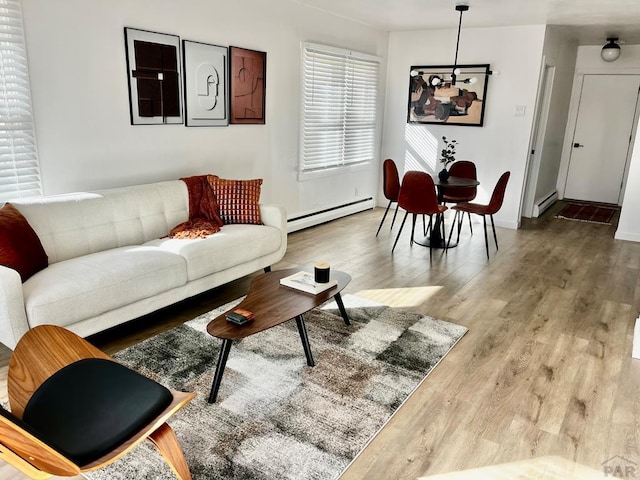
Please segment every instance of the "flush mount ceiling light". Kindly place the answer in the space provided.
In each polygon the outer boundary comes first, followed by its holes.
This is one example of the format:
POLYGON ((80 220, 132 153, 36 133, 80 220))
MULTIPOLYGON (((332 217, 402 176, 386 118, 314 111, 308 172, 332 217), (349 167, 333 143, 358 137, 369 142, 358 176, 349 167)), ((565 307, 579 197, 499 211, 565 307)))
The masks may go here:
POLYGON ((612 62, 618 59, 620 55, 621 51, 620 46, 616 42, 619 40, 618 37, 610 37, 606 39, 608 43, 604 45, 601 51, 601 58, 606 62, 612 62))

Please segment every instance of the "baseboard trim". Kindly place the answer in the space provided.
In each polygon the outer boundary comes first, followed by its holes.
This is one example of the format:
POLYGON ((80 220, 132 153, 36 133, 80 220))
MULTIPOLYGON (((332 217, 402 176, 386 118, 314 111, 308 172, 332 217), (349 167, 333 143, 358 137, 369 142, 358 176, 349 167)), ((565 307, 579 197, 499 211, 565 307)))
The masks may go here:
POLYGON ((538 217, 558 200, 558 194, 556 189, 546 196, 541 200, 535 202, 533 209, 533 217, 538 217))
MULTIPOLYGON (((510 229, 516 230, 520 228, 520 223, 518 222, 504 221, 496 219, 494 219, 495 225, 497 227, 505 228, 510 229)), ((487 221, 490 229, 490 220, 491 219, 487 218, 487 221)))
POLYGON ((616 230, 616 232, 614 238, 617 240, 622 240, 636 242, 640 242, 640 234, 631 232, 621 232, 620 230, 616 230))
POLYGON ((306 228, 314 226, 349 215, 374 208, 375 204, 373 197, 368 197, 344 204, 334 206, 319 210, 298 215, 287 220, 287 231, 290 233, 306 228))

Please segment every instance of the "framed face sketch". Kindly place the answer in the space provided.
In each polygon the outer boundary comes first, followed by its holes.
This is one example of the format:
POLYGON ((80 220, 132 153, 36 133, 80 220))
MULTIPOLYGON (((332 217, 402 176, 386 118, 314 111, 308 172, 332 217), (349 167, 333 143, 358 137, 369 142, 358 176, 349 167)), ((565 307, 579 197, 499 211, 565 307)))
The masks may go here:
POLYGON ((227 48, 219 46, 185 40, 183 40, 184 73, 185 79, 184 87, 185 91, 185 117, 187 126, 227 126, 229 122, 228 91, 227 48))
POLYGON ((266 52, 255 51, 231 46, 229 47, 230 65, 230 109, 231 117, 230 124, 265 124, 266 52))
POLYGON ((131 125, 171 124, 183 124, 182 109, 180 46, 180 40, 178 36, 124 27, 130 107, 131 125))
POLYGON ((489 63, 479 65, 459 65, 455 67, 451 65, 439 66, 411 66, 409 80, 409 93, 407 123, 436 124, 467 126, 479 126, 483 125, 489 71, 489 63))

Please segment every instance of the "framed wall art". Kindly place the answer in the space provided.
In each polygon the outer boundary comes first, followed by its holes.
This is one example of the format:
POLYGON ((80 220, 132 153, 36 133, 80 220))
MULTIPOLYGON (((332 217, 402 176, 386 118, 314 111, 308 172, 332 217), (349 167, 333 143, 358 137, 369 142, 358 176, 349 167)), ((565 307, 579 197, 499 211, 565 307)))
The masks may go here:
POLYGON ((478 65, 459 65, 455 67, 451 65, 439 66, 411 66, 409 78, 409 92, 407 122, 422 124, 437 124, 467 126, 483 126, 488 79, 490 68, 489 64, 478 65))
POLYGON ((232 46, 229 47, 230 67, 230 124, 265 124, 265 117, 266 73, 266 52, 255 51, 232 46))
POLYGON ((228 91, 228 51, 226 47, 184 40, 183 41, 185 108, 186 126, 227 126, 229 122, 228 91))
POLYGON ((182 107, 180 45, 180 40, 178 36, 124 27, 130 107, 130 116, 132 125, 179 124, 183 123, 182 107))

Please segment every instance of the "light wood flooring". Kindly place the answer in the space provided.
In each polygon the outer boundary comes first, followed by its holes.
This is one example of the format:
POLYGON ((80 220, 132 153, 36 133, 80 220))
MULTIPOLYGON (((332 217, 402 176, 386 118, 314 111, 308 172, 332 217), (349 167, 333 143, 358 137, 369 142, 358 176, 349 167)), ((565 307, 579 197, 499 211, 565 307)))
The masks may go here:
MULTIPOLYGON (((324 261, 354 277, 345 292, 365 296, 401 308, 409 309, 469 327, 469 331, 346 471, 341 480, 366 479, 475 478, 461 471, 490 467, 504 472, 491 478, 517 479, 580 478, 579 472, 599 473, 614 462, 635 462, 636 477, 640 479, 640 360, 631 359, 633 328, 640 306, 640 243, 613 240, 615 227, 553 218, 562 205, 560 201, 539 219, 523 221, 521 230, 498 229, 499 251, 490 243, 491 260, 486 259, 481 223, 476 220, 472 237, 466 223, 459 246, 444 254, 437 250, 430 266, 428 249, 408 242, 410 229, 407 225, 393 256, 390 251, 399 224, 389 233, 389 217, 378 238, 374 235, 383 212, 380 208, 291 234, 286 258, 275 269, 324 261), (557 458, 554 469, 570 469, 574 473, 552 477, 529 465, 547 464, 557 458), (528 464, 526 477, 507 466, 528 464)), ((109 354, 244 294, 251 278, 246 278, 90 339, 109 354)), ((8 350, 0 351, 0 382, 5 381, 8 350)), ((0 467, 0 479, 23 479, 8 466, 0 467)), ((6 386, 0 383, 0 395, 5 395, 6 386)))

